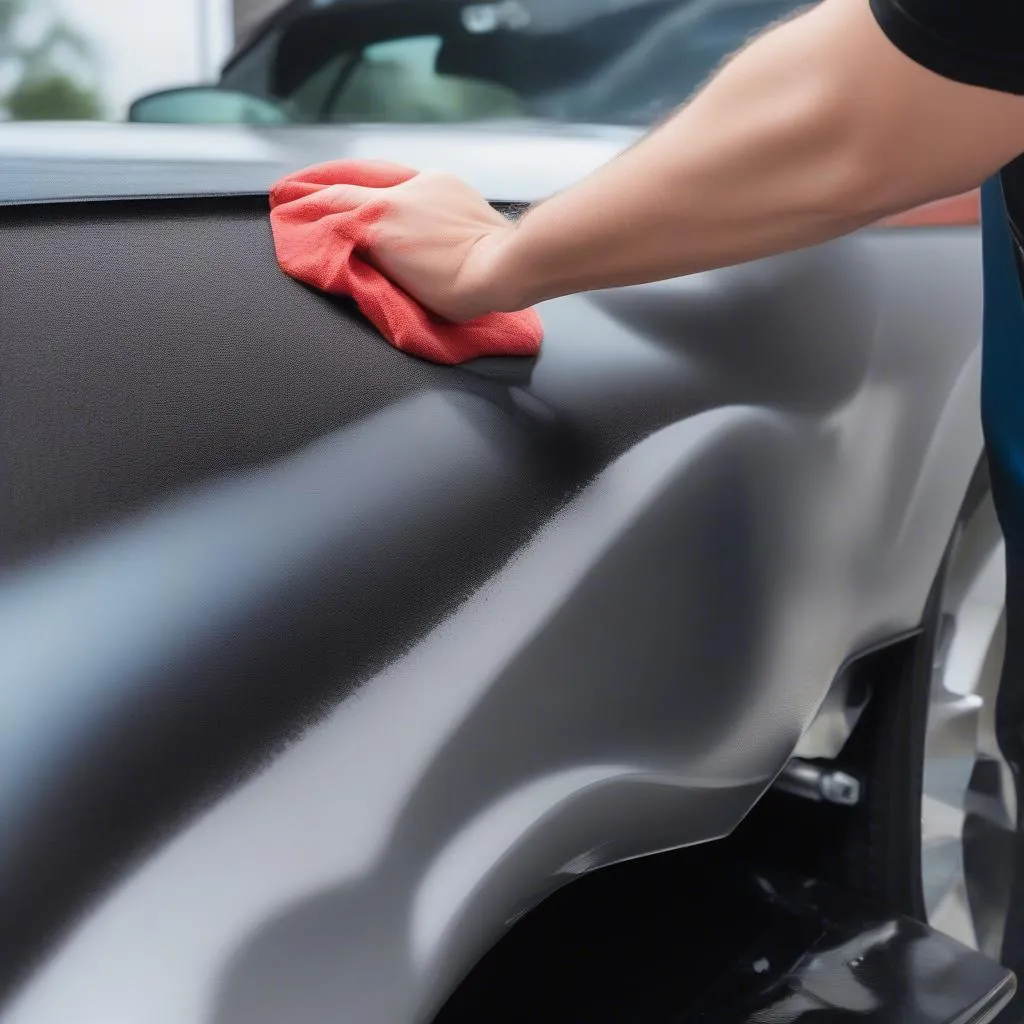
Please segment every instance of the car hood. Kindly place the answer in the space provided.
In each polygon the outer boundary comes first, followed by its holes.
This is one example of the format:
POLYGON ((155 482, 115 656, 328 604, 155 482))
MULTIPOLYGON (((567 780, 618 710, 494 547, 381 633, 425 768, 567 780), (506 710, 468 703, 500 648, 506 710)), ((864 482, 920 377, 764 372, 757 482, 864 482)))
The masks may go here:
POLYGON ((279 176, 309 164, 336 158, 382 159, 459 175, 493 201, 530 202, 566 186, 614 156, 638 137, 635 129, 508 121, 454 126, 304 126, 274 127, 77 123, 7 123, 0 126, 0 203, 138 196, 207 195, 265 192, 279 176))

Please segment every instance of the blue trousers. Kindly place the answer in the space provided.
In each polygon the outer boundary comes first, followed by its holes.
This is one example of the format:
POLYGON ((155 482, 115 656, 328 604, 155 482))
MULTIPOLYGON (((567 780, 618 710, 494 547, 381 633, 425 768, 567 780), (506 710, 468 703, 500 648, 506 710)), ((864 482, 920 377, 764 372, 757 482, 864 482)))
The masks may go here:
POLYGON ((996 731, 1001 751, 1014 772, 1017 792, 1018 816, 1008 912, 1002 950, 1002 962, 1017 974, 1021 989, 1001 1019, 1011 1024, 1024 1020, 1024 821, 1024 701, 1024 293, 1017 264, 1014 239, 1007 219, 1005 201, 998 177, 982 186, 982 203, 985 291, 982 391, 982 416, 994 500, 1006 543, 1007 558, 1006 651, 996 709, 996 731))

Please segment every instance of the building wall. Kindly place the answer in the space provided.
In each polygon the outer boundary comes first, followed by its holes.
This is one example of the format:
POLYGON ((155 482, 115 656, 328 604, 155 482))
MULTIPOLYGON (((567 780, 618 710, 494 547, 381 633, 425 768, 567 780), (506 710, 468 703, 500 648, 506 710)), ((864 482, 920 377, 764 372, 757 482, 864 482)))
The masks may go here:
POLYGON ((233 42, 233 17, 232 0, 82 0, 56 0, 55 6, 62 17, 88 39, 95 52, 100 84, 108 117, 117 120, 124 118, 130 101, 147 92, 214 79, 233 42))

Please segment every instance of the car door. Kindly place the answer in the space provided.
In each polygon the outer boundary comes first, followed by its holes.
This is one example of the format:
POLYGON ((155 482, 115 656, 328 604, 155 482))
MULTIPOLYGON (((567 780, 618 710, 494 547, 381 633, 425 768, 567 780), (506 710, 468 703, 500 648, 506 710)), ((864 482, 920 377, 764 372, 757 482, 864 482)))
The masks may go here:
MULTIPOLYGON (((0 208, 0 426, 3 487, 0 505, 0 673, 6 733, 0 782, 3 1024, 79 1019, 132 1024, 426 1020, 510 922, 576 875, 655 851, 729 834, 780 771, 841 667, 863 650, 916 630, 981 446, 973 418, 978 365, 969 289, 935 290, 919 237, 870 236, 682 281, 558 300, 541 307, 547 333, 541 357, 440 368, 391 350, 346 301, 318 295, 283 276, 274 262, 264 195, 202 193, 201 176, 175 195, 21 203, 0 208), (933 355, 924 372, 910 354, 927 343, 933 355), (910 267, 897 282, 879 267, 910 267)), ((544 164, 552 139, 523 132, 508 141, 544 164)), ((972 267, 977 240, 955 237, 947 270, 972 267)))

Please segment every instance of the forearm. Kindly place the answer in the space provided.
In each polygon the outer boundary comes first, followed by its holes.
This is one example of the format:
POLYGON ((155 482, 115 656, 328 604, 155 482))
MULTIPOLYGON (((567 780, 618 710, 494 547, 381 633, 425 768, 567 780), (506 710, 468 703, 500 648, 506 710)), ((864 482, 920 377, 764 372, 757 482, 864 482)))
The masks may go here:
MULTIPOLYGON (((509 235, 496 258, 494 273, 515 284, 511 305, 524 305, 570 292, 656 280, 750 260, 824 241, 866 224, 887 213, 974 184, 992 160, 987 153, 959 163, 934 152, 936 133, 912 95, 904 99, 875 82, 857 40, 836 36, 879 31, 850 0, 834 0, 766 33, 731 61, 693 101, 643 141, 577 185, 532 209, 509 235), (846 44, 854 48, 849 67, 842 66, 846 44), (902 106, 908 108, 907 125, 901 124, 902 106)), ((907 62, 884 42, 883 60, 907 62)), ((936 83, 912 79, 909 88, 933 89, 936 83)))
POLYGON ((956 82, 923 68, 892 44, 874 19, 868 0, 822 0, 815 8, 765 34, 728 64, 683 110, 637 145, 583 181, 535 208, 513 227, 467 184, 452 176, 383 165, 381 175, 401 174, 400 184, 378 187, 331 185, 327 198, 342 212, 366 205, 373 213, 360 248, 374 266, 435 314, 458 323, 492 312, 517 309, 561 294, 662 279, 750 260, 830 239, 895 211, 971 188, 1024 151, 1024 97, 956 82))

